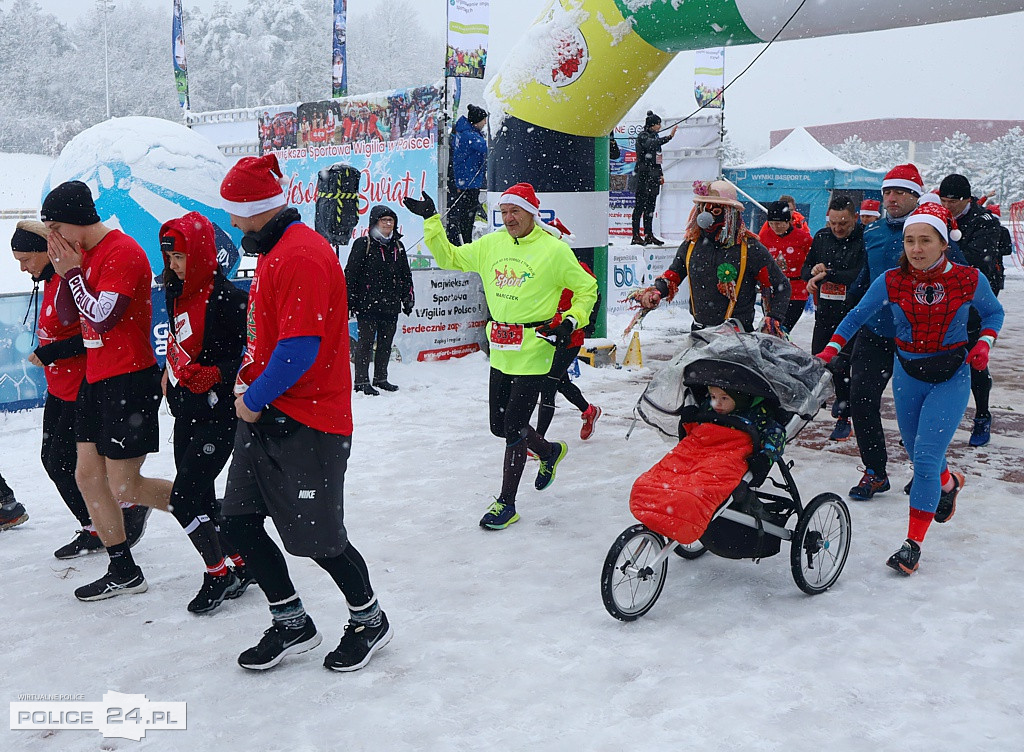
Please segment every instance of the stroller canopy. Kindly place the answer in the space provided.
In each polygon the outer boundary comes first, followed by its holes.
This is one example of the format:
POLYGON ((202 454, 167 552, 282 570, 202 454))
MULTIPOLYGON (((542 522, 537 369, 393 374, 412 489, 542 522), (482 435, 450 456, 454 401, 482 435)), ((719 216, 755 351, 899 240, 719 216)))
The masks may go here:
POLYGON ((739 331, 733 324, 727 322, 719 326, 689 333, 682 349, 652 380, 638 402, 636 411, 643 420, 668 436, 678 438, 678 413, 686 403, 690 386, 713 383, 771 399, 784 411, 809 421, 833 393, 831 377, 821 360, 791 343, 772 335, 739 331))

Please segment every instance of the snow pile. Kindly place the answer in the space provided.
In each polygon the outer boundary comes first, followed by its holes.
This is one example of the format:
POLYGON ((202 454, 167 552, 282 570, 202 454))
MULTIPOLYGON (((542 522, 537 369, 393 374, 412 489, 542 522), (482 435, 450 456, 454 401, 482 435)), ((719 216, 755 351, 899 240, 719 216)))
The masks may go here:
MULTIPOLYGON (((163 119, 144 117, 126 117, 111 119, 85 130, 68 143, 54 164, 46 183, 49 187, 70 180, 83 180, 98 194, 98 188, 109 189, 114 187, 114 176, 106 165, 120 163, 130 166, 133 179, 149 182, 217 207, 220 203, 217 188, 230 165, 213 143, 182 125, 163 119)), ((118 188, 128 189, 127 184, 118 188)))

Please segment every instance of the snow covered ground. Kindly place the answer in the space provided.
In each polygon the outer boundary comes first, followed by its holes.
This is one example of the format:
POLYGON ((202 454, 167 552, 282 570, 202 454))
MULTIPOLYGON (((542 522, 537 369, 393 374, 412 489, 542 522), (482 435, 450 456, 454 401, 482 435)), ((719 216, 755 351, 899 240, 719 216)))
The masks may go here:
MULTIPOLYGON (((340 637, 347 616, 341 597, 324 573, 308 560, 289 559, 298 590, 325 638, 322 647, 266 673, 246 673, 234 661, 270 625, 265 601, 257 588, 204 618, 184 610, 201 581, 201 562, 170 515, 156 513, 135 553, 151 585, 148 593, 88 604, 75 601, 72 591, 104 571, 103 555, 59 563, 50 552, 70 539, 75 524, 37 460, 41 410, 0 416, 0 465, 32 519, 0 536, 5 657, 0 664, 0 696, 14 702, 23 694, 78 694, 96 702, 109 690, 188 704, 188 729, 150 732, 142 742, 101 738, 97 731, 1 731, 0 749, 61 750, 594 750, 681 748, 708 750, 1020 750, 1024 744, 1024 630, 1019 610, 1024 594, 1020 460, 1024 429, 1020 420, 1023 279, 1016 275, 1001 299, 1010 306, 1006 335, 994 352, 996 436, 986 449, 969 451, 962 431, 950 456, 968 477, 954 520, 930 532, 919 573, 904 579, 883 566, 906 533, 907 499, 898 490, 911 476, 889 421, 894 489, 870 503, 852 503, 853 539, 847 567, 833 590, 813 598, 798 591, 789 572, 788 551, 757 564, 706 556, 694 562, 673 558, 663 596, 648 616, 627 625, 608 616, 598 595, 601 564, 614 537, 633 521, 626 506, 630 484, 669 448, 642 425, 625 441, 632 405, 687 324, 686 314, 658 311, 643 332, 645 369, 584 369, 579 384, 606 412, 590 442, 578 440, 579 414, 563 402, 548 435, 568 440, 570 452, 550 490, 532 491, 530 463, 519 500, 522 521, 503 532, 484 532, 476 524, 498 487, 502 442, 488 435, 486 411, 487 362, 481 354, 446 363, 396 364, 391 373, 401 392, 354 399, 356 430, 346 486, 348 525, 397 633, 392 643, 358 674, 335 674, 319 665, 340 637)), ((805 499, 826 490, 843 494, 859 477, 853 444, 824 447, 830 421, 824 412, 787 452, 805 499)), ((144 467, 153 476, 172 476, 170 445, 144 467)), ((807 317, 796 328, 796 341, 808 342, 812 323, 807 317)), ((169 440, 170 418, 164 415, 161 434, 169 440)))

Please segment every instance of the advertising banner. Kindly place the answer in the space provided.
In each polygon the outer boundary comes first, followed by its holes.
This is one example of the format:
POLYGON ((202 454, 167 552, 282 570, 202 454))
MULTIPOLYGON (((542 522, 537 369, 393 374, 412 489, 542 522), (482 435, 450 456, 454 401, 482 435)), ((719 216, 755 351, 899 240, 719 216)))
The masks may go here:
POLYGON ((413 271, 416 304, 410 317, 400 316, 395 342, 403 361, 429 362, 457 357, 481 350, 486 340, 485 331, 488 313, 484 298, 482 283, 479 275, 435 269, 413 271))
MULTIPOLYGON (((608 251, 607 284, 608 295, 605 303, 608 316, 616 316, 632 312, 626 299, 631 292, 651 286, 656 278, 664 273, 669 267, 678 249, 670 244, 663 247, 610 246, 608 251)), ((684 283, 673 301, 662 305, 687 306, 689 298, 688 287, 684 283)), ((617 333, 609 331, 609 337, 617 333)))
POLYGON ((459 77, 483 79, 486 63, 489 28, 489 12, 490 0, 448 0, 448 28, 445 76, 450 77, 459 77))
POLYGON ((40 407, 43 403, 46 391, 44 369, 29 364, 26 358, 38 345, 34 338, 31 316, 23 323, 31 301, 31 293, 0 294, 0 411, 10 411, 40 407))
POLYGON ((172 29, 172 58, 174 77, 180 105, 186 111, 190 109, 189 102, 187 71, 187 64, 185 50, 182 13, 182 0, 174 0, 173 6, 172 29))
POLYGON ((720 47, 697 50, 695 65, 695 98, 698 105, 707 108, 724 109, 724 67, 725 47, 720 47))
POLYGON ((347 23, 347 0, 334 0, 334 8, 332 70, 332 97, 337 98, 347 96, 347 54, 346 45, 347 23))
MULTIPOLYGON (((637 157, 635 148, 636 138, 643 131, 644 121, 628 121, 617 125, 612 132, 620 151, 619 159, 610 160, 608 234, 613 237, 632 237, 632 215, 635 204, 635 191, 628 189, 629 178, 633 174, 637 157)), ((660 213, 656 207, 653 229, 656 236, 662 235, 660 213)))

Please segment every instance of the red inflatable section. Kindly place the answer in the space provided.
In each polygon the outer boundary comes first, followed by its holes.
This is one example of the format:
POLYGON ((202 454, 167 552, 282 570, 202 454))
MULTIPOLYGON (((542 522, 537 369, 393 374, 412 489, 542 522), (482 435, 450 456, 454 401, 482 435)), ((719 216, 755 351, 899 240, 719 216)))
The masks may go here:
POLYGON ((737 486, 748 469, 747 460, 753 450, 752 439, 746 432, 713 424, 685 424, 687 435, 652 468, 635 481, 630 494, 630 509, 635 518, 650 529, 682 544, 694 543, 703 535, 715 512, 737 486))

